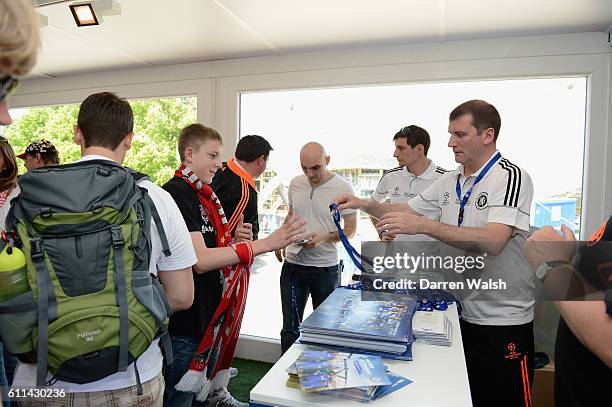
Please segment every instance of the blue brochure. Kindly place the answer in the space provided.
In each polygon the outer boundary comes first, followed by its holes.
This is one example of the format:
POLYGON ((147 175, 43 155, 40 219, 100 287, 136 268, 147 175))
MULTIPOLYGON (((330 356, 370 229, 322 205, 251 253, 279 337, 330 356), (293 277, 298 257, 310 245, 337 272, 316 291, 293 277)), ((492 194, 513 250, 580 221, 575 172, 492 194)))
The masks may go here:
POLYGON ((302 391, 317 391, 361 387, 388 385, 392 383, 386 373, 386 367, 382 362, 381 358, 377 356, 339 352, 313 351, 304 351, 295 363, 302 391))
MULTIPOLYGON (((330 334, 336 337, 345 337, 354 340, 370 340, 407 344, 413 341, 411 323, 416 307, 416 300, 387 293, 376 293, 376 300, 363 300, 361 291, 338 288, 301 324, 300 329, 303 334, 330 334)), ((338 343, 334 339, 331 343, 338 343)))

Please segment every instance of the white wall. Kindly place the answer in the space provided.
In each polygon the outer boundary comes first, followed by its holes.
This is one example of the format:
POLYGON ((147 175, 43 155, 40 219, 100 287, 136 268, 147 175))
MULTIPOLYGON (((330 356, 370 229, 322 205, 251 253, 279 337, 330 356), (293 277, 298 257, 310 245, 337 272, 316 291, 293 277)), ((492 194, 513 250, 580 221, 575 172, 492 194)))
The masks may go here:
POLYGON ((13 107, 19 107, 69 103, 78 103, 91 93, 103 90, 114 91, 127 98, 181 95, 198 95, 198 120, 219 130, 225 139, 226 151, 232 153, 237 138, 239 114, 239 92, 252 91, 379 84, 557 76, 579 74, 588 76, 587 127, 587 143, 585 147, 584 195, 582 227, 583 238, 596 228, 612 211, 612 188, 608 189, 606 185, 612 185, 612 137, 609 122, 612 113, 610 76, 612 76, 611 51, 603 32, 567 35, 511 38, 351 49, 248 58, 80 75, 62 78, 27 80, 10 102, 13 107))

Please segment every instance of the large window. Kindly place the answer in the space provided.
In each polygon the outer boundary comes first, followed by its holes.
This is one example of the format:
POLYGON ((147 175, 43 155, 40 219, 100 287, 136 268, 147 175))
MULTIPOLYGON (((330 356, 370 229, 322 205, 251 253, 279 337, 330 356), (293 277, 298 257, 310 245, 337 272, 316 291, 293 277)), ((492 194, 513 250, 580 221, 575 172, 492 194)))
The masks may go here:
MULTIPOLYGON (((160 185, 167 181, 178 166, 177 147, 178 134, 181 128, 196 121, 197 97, 182 97, 130 100, 134 115, 134 137, 132 147, 126 157, 124 164, 148 175, 155 182, 160 185)), ((19 109, 12 109, 11 114, 15 122, 3 130, 3 136, 7 137, 17 154, 21 153, 32 140, 44 138, 49 140, 57 146, 62 164, 75 161, 80 155, 79 147, 74 144, 73 128, 77 121, 79 104, 66 105, 19 109)))
MULTIPOLYGON (((531 222, 533 226, 568 224, 578 233, 580 229, 587 77, 554 78, 401 85, 243 93, 240 98, 240 136, 258 134, 266 138, 274 147, 267 171, 259 181, 261 229, 264 233, 275 229, 286 214, 286 188, 292 178, 300 173, 299 148, 308 141, 317 141, 323 144, 331 157, 330 168, 350 181, 360 196, 369 197, 384 169, 395 167, 392 137, 403 125, 416 124, 428 130, 433 141, 428 156, 439 165, 448 169, 456 168, 452 153, 448 147, 448 115, 455 106, 470 99, 483 99, 495 104, 503 119, 497 147, 503 155, 529 172, 533 180, 535 191, 531 222)), ((278 338, 282 322, 279 289, 280 264, 272 254, 258 259, 252 277, 247 309, 242 329, 242 334, 278 338)), ((360 241, 378 238, 369 220, 363 213, 359 219, 357 236, 353 243, 357 248, 360 241)), ((345 269, 344 281, 348 279, 353 270, 349 264, 345 269)), ((340 252, 346 262, 344 250, 340 247, 340 252)))

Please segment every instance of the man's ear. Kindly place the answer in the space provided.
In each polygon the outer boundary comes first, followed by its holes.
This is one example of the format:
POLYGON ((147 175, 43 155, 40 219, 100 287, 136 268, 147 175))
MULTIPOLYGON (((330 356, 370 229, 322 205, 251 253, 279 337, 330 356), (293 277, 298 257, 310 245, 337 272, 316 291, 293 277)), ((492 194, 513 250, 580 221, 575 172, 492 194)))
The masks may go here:
POLYGON ((492 128, 487 128, 483 133, 483 143, 486 145, 493 143, 495 140, 495 130, 492 128))
POLYGON ((134 134, 135 133, 131 132, 127 134, 123 141, 125 148, 126 152, 127 151, 131 148, 134 134))
POLYGON ((35 158, 34 156, 35 160, 35 161, 39 162, 43 162, 42 155, 40 153, 36 153, 35 158))
POLYGON ((184 154, 185 162, 188 163, 192 163, 193 159, 193 155, 194 151, 192 147, 188 146, 185 149, 184 154))
POLYGON ((84 142, 83 138, 82 133, 78 125, 75 125, 74 128, 74 140, 75 144, 80 145, 78 146, 84 147, 84 142))
POLYGON ((329 165, 330 161, 330 157, 328 154, 325 159, 326 163, 326 165, 329 165))

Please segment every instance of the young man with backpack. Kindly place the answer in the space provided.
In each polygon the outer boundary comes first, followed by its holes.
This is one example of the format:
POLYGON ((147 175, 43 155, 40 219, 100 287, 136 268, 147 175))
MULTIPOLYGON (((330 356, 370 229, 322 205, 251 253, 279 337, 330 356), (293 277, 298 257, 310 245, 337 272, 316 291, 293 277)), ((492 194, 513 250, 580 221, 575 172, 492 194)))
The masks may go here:
POLYGON ((41 378, 50 389, 62 389, 65 397, 30 399, 24 405, 151 405, 162 406, 163 395, 162 356, 156 337, 163 333, 170 312, 191 307, 194 293, 190 267, 197 261, 188 231, 175 203, 168 193, 133 171, 120 166, 131 146, 133 135, 133 112, 128 102, 112 93, 105 92, 91 95, 81 104, 74 139, 81 148, 81 159, 72 164, 27 172, 19 181, 22 191, 7 219, 19 233, 28 264, 28 278, 32 292, 38 297, 37 328, 33 348, 36 352, 34 364, 20 363, 15 374, 14 386, 41 387, 39 363, 47 363, 51 371, 41 378), (57 367, 58 359, 73 351, 78 354, 57 367), (78 348, 86 349, 87 354, 79 354, 78 348))

